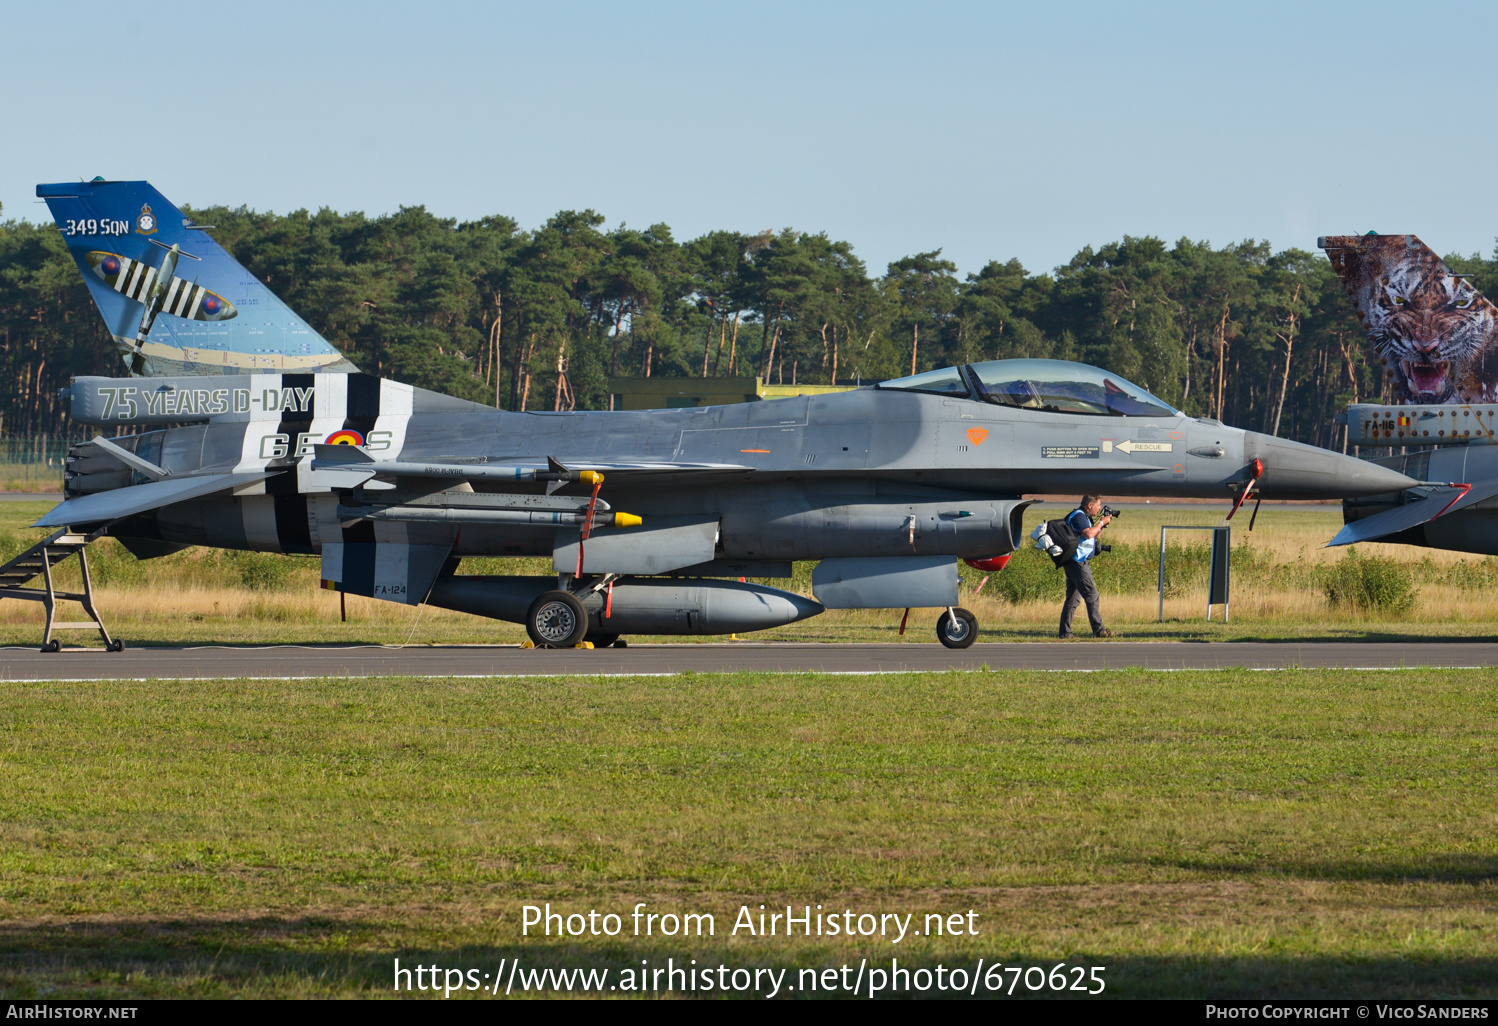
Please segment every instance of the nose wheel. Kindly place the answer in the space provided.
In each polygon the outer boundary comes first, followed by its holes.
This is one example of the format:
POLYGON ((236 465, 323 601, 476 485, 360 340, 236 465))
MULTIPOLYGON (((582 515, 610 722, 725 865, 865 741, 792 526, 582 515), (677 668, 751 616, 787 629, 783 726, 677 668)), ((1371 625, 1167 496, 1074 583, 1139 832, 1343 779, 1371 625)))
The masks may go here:
POLYGON ((964 649, 974 644, 978 631, 978 621, 974 614, 964 608, 950 608, 939 617, 936 628, 938 638, 944 646, 950 649, 964 649))

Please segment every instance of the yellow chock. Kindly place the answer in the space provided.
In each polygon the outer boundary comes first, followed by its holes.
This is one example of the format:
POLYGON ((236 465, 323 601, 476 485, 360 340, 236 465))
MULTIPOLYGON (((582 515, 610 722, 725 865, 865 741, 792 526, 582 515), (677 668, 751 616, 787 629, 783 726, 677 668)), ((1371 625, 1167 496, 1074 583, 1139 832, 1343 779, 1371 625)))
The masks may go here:
POLYGON ((525 640, 527 641, 522 642, 520 646, 523 649, 533 649, 537 646, 530 640, 525 640))
POLYGON ((729 639, 729 640, 734 641, 741 640, 737 638, 736 633, 731 633, 729 639))
POLYGON ((573 647, 576 649, 594 649, 594 643, 586 641, 576 643, 573 647))

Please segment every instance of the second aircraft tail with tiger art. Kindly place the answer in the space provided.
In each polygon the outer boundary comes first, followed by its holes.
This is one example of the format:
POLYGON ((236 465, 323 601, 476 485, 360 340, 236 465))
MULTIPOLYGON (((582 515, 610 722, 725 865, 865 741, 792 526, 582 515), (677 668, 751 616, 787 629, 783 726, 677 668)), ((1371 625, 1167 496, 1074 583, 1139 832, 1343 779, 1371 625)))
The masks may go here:
POLYGON ((1453 273, 1443 259, 1413 235, 1322 236, 1318 241, 1352 299, 1380 360, 1395 403, 1435 404, 1498 401, 1498 310, 1462 275, 1453 273))

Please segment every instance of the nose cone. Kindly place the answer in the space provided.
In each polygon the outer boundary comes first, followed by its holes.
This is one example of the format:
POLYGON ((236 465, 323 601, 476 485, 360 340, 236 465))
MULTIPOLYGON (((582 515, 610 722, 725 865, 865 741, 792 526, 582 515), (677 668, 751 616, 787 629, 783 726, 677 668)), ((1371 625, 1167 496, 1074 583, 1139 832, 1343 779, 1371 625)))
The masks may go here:
POLYGON ((1289 499, 1342 499, 1402 490, 1421 483, 1398 472, 1328 450, 1253 432, 1247 432, 1244 445, 1246 458, 1261 460, 1265 468, 1257 489, 1266 498, 1289 499))

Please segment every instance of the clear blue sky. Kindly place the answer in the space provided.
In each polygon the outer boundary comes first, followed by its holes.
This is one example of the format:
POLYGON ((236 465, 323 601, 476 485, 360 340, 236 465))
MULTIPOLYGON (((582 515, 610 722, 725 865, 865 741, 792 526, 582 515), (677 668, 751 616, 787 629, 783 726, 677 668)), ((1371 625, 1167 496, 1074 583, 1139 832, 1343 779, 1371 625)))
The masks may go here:
POLYGON ((1317 234, 1414 231, 1440 252, 1492 253, 1498 220, 1482 176, 1498 164, 1491 101, 1498 76, 1498 5, 1383 3, 721 3, 429 3, 171 3, 0 6, 3 216, 42 220, 34 183, 88 177, 147 178, 178 202, 387 212, 409 204, 462 220, 502 212, 531 228, 559 209, 594 207, 613 224, 667 222, 682 240, 712 229, 797 228, 848 240, 876 273, 898 256, 939 247, 966 272, 1011 256, 1040 271, 1125 234, 1313 248, 1317 234))

